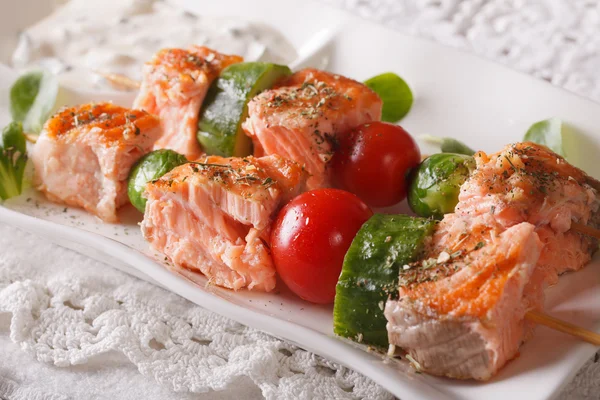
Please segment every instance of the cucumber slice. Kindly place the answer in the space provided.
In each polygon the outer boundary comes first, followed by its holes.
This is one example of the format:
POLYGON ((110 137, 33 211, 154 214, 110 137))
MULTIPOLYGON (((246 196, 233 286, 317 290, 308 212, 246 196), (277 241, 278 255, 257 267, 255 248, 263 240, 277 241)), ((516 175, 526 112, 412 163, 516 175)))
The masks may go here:
POLYGON ((248 117, 247 103, 257 94, 272 87, 280 78, 291 75, 291 70, 286 66, 261 62, 245 62, 231 65, 223 70, 218 78, 213 83, 210 88, 200 112, 197 138, 203 149, 208 154, 228 157, 235 156, 242 157, 252 154, 252 142, 242 131, 241 124, 248 117))
POLYGON ((334 332, 338 335, 362 343, 384 348, 388 347, 388 337, 386 327, 386 321, 383 311, 386 300, 391 296, 397 296, 399 271, 402 266, 416 260, 422 251, 425 240, 431 235, 436 224, 433 220, 402 215, 392 215, 376 214, 362 226, 352 243, 345 257, 341 274, 336 289, 334 309, 334 332))

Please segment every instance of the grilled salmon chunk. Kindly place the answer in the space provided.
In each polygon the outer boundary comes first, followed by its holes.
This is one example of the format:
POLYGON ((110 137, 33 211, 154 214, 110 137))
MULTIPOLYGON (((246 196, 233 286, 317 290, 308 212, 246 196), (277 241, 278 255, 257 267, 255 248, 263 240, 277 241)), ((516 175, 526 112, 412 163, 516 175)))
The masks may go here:
POLYGON ((265 291, 273 290, 276 282, 275 270, 269 249, 269 231, 272 219, 284 200, 303 190, 307 177, 305 171, 296 163, 275 155, 261 158, 226 158, 215 156, 202 157, 198 162, 185 164, 174 169, 159 179, 147 185, 146 192, 148 200, 141 231, 153 248, 166 255, 170 261, 169 268, 197 283, 201 282, 201 274, 205 275, 213 284, 233 289, 246 288, 265 291))
POLYGON ((529 142, 508 145, 500 152, 489 156, 482 152, 477 153, 475 157, 477 168, 461 188, 459 198, 460 204, 455 208, 459 215, 470 216, 491 213, 499 223, 507 227, 526 220, 536 226, 549 225, 555 232, 565 232, 570 229, 572 220, 587 224, 598 209, 597 192, 588 184, 594 180, 579 169, 571 165, 562 157, 543 146, 529 142))
POLYGON ((587 225, 598 226, 600 216, 598 212, 600 205, 597 192, 591 185, 595 180, 546 147, 528 142, 507 145, 501 152, 489 156, 482 152, 476 155, 477 167, 471 177, 462 187, 456 209, 457 214, 467 217, 485 214, 492 214, 497 222, 506 228, 522 222, 529 222, 536 226, 536 232, 545 246, 530 285, 540 287, 531 291, 540 297, 531 305, 541 304, 543 297, 543 287, 557 283, 559 275, 567 271, 576 271, 588 263, 598 244, 594 238, 570 230, 572 221, 587 225))
POLYGON ((35 169, 34 183, 50 200, 82 208, 96 215, 106 222, 118 222, 117 209, 127 202, 127 178, 133 164, 143 155, 151 150, 154 143, 161 135, 160 120, 144 111, 127 109, 108 103, 98 103, 63 109, 47 121, 31 154, 35 169))
POLYGON ((143 79, 140 91, 134 103, 134 108, 140 108, 160 117, 164 135, 156 142, 155 149, 167 148, 177 151, 192 160, 201 155, 201 149, 196 137, 198 126, 198 117, 202 103, 213 80, 218 77, 220 71, 229 65, 243 61, 242 57, 221 54, 205 47, 193 46, 189 50, 177 49, 165 49, 158 52, 151 61, 145 64, 143 71, 143 79))
POLYGON ((531 336, 533 325, 523 319, 527 311, 542 308, 544 288, 557 282, 560 273, 582 268, 590 259, 597 246, 596 240, 570 230, 572 220, 597 227, 599 202, 597 191, 590 186, 592 179, 546 148, 532 143, 518 143, 507 147, 500 152, 489 156, 482 152, 476 154, 477 168, 462 186, 455 213, 447 214, 439 224, 423 260, 401 272, 398 300, 388 300, 385 308, 390 343, 400 346, 409 352, 422 369, 433 374, 459 378, 489 379, 508 361, 517 355, 520 344, 531 336))
POLYGON ((312 189, 330 186, 327 168, 327 164, 332 155, 337 136, 364 123, 381 119, 382 102, 378 95, 362 83, 334 74, 313 69, 306 69, 296 73, 273 89, 263 92, 251 100, 248 105, 249 115, 243 126, 244 131, 252 138, 256 155, 278 154, 302 164, 311 175, 308 182, 308 189, 312 189))
POLYGON ((458 378, 488 379, 508 361, 515 356, 528 327, 522 322, 526 311, 523 305, 526 286, 535 269, 543 245, 534 231, 534 226, 528 223, 518 224, 506 230, 488 229, 484 217, 478 217, 479 221, 469 227, 475 229, 480 228, 484 234, 476 239, 481 241, 471 248, 464 245, 457 247, 453 257, 446 260, 445 252, 435 246, 426 258, 402 274, 398 300, 388 301, 385 308, 390 343, 400 346, 409 352, 421 369, 432 374, 458 378))

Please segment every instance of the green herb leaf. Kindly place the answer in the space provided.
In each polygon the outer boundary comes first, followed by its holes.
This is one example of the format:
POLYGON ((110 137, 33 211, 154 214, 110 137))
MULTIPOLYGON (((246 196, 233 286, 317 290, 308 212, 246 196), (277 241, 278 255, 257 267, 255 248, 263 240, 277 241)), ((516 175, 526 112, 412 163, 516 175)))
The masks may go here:
POLYGON ((22 153, 26 153, 26 139, 22 127, 21 123, 16 122, 12 122, 3 129, 1 140, 0 143, 0 148, 6 150, 10 149, 22 153))
POLYGON ((394 73, 389 72, 378 75, 367 80, 365 84, 379 95, 383 102, 382 121, 389 122, 398 122, 408 113, 412 106, 413 100, 413 95, 411 90, 407 83, 400 77, 394 73))
MULTIPOLYGON (((138 160, 131 170, 128 179, 128 196, 133 206, 137 208, 140 212, 144 212, 147 200, 144 196, 147 183, 155 181, 174 168, 187 162, 187 159, 182 155, 172 150, 166 149, 160 149, 148 153, 138 160)), ((169 181, 169 186, 172 182, 173 181, 169 181)))
POLYGON ((452 153, 472 156, 476 152, 465 144, 453 138, 443 137, 437 137, 429 135, 422 135, 418 137, 426 142, 432 144, 440 146, 441 153, 452 153))
POLYGON ((18 78, 11 88, 10 93, 10 109, 13 120, 17 122, 21 122, 25 131, 35 133, 39 133, 42 129, 43 125, 53 111, 55 106, 59 88, 58 79, 51 73, 44 70, 36 70, 25 74, 18 78))
POLYGON ((23 184, 23 179, 27 162, 25 137, 23 133, 22 125, 17 122, 13 122, 4 128, 1 139, 0 156, 0 199, 5 200, 12 197, 17 196, 22 192, 23 184))
POLYGON ((564 149, 563 142, 564 125, 560 119, 556 118, 551 118, 546 120, 540 121, 533 124, 526 133, 524 137, 524 141, 528 141, 547 146, 550 149, 560 155, 566 157, 566 153, 564 149))

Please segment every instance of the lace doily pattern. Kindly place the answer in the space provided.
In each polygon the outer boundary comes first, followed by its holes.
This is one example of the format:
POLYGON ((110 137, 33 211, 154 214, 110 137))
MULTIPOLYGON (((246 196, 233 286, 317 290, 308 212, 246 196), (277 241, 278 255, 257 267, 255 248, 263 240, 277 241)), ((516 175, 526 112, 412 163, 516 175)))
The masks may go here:
MULTIPOLYGON (((111 351, 121 352, 145 375, 179 392, 206 392, 210 390, 223 390, 242 376, 247 376, 258 386, 266 399, 312 399, 316 398, 339 399, 391 399, 389 394, 362 375, 277 339, 201 308, 174 294, 65 249, 58 248, 28 234, 0 224, 0 248, 12 248, 0 256, 0 312, 11 312, 10 338, 38 360, 61 367, 86 363, 93 357, 111 351)), ((11 382, 0 382, 6 386, 11 382)))

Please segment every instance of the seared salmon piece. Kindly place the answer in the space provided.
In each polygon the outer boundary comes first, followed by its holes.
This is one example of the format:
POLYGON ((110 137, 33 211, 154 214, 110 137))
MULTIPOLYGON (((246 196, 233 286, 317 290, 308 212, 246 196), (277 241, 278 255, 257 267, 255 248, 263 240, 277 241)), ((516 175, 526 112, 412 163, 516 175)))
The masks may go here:
POLYGON ((213 80, 218 77, 222 69, 232 64, 242 62, 243 58, 238 56, 221 54, 205 47, 194 46, 187 50, 179 49, 165 49, 158 52, 151 61, 145 64, 143 71, 143 79, 140 91, 134 103, 134 108, 144 109, 160 118, 163 131, 163 135, 155 145, 155 149, 165 148, 174 150, 184 155, 191 160, 200 156, 202 151, 196 137, 198 126, 198 117, 202 103, 213 80))
POLYGON ((473 248, 462 243, 451 255, 435 246, 426 258, 400 273, 399 300, 387 300, 385 312, 390 343, 401 347, 409 353, 422 370, 432 374, 464 379, 471 378, 486 380, 495 374, 506 362, 515 357, 523 338, 531 327, 523 320, 527 310, 523 303, 527 294, 525 289, 534 271, 543 246, 536 233, 532 224, 522 223, 504 230, 490 229, 485 227, 484 217, 477 217, 480 221, 471 226, 486 232, 473 248))
POLYGON ((308 190, 330 186, 327 165, 332 156, 338 136, 366 122, 381 120, 382 102, 378 95, 362 83, 334 74, 314 69, 305 69, 294 74, 275 88, 264 92, 252 99, 248 105, 249 115, 243 126, 244 131, 252 138, 256 156, 275 154, 294 160, 304 166, 311 175, 308 182, 308 190))
POLYGON ((197 283, 201 283, 201 274, 205 275, 213 284, 232 289, 246 288, 270 292, 275 287, 276 279, 275 270, 269 249, 268 234, 273 217, 285 200, 304 187, 307 177, 306 172, 296 163, 275 155, 262 158, 225 158, 217 156, 202 157, 198 162, 185 164, 174 169, 159 179, 148 184, 146 190, 148 200, 142 227, 142 233, 151 246, 168 257, 170 269, 197 283))
MULTIPOLYGON (((494 220, 506 228, 522 222, 529 222, 536 226, 536 231, 544 244, 544 248, 531 284, 545 286, 557 284, 559 275, 565 272, 579 270, 589 262, 598 244, 596 239, 570 230, 573 221, 592 226, 598 226, 600 215, 600 203, 597 192, 591 185, 598 187, 596 181, 581 170, 571 165, 562 157, 543 146, 529 142, 510 144, 500 152, 488 156, 482 152, 476 154, 477 167, 468 180, 462 185, 456 212, 460 215, 470 217, 485 214, 493 215, 494 220)), ((543 290, 532 290, 543 297, 543 290)), ((537 299, 534 303, 541 303, 542 299, 537 299)))
POLYGON ((487 213, 492 213, 497 221, 506 227, 525 221, 529 222, 537 226, 548 225, 556 232, 567 232, 571 227, 571 222, 576 221, 586 225, 599 208, 596 190, 589 184, 595 181, 582 171, 568 163, 565 159, 543 146, 529 142, 510 144, 498 153, 490 155, 480 152, 475 155, 477 167, 470 177, 461 188, 459 199, 460 203, 455 209, 460 215, 471 216, 487 213))
POLYGON ((108 222, 118 222, 117 209, 128 202, 127 191, 127 180, 131 167, 142 156, 151 150, 155 142, 161 135, 160 120, 144 111, 128 109, 108 103, 96 103, 63 109, 47 121, 31 154, 35 169, 34 184, 52 201, 82 208, 108 222))
POLYGON ((489 379, 508 361, 517 355, 520 344, 533 334, 533 325, 523 319, 527 311, 543 308, 544 288, 557 282, 560 274, 581 268, 589 262, 598 245, 597 240, 571 230, 572 220, 598 227, 599 202, 594 180, 545 147, 531 143, 517 143, 489 156, 482 152, 476 154, 477 168, 462 186, 455 213, 447 214, 439 224, 423 260, 402 270, 400 276, 399 299, 387 301, 385 312, 390 342, 405 349, 424 370, 433 374, 459 378, 489 379))

